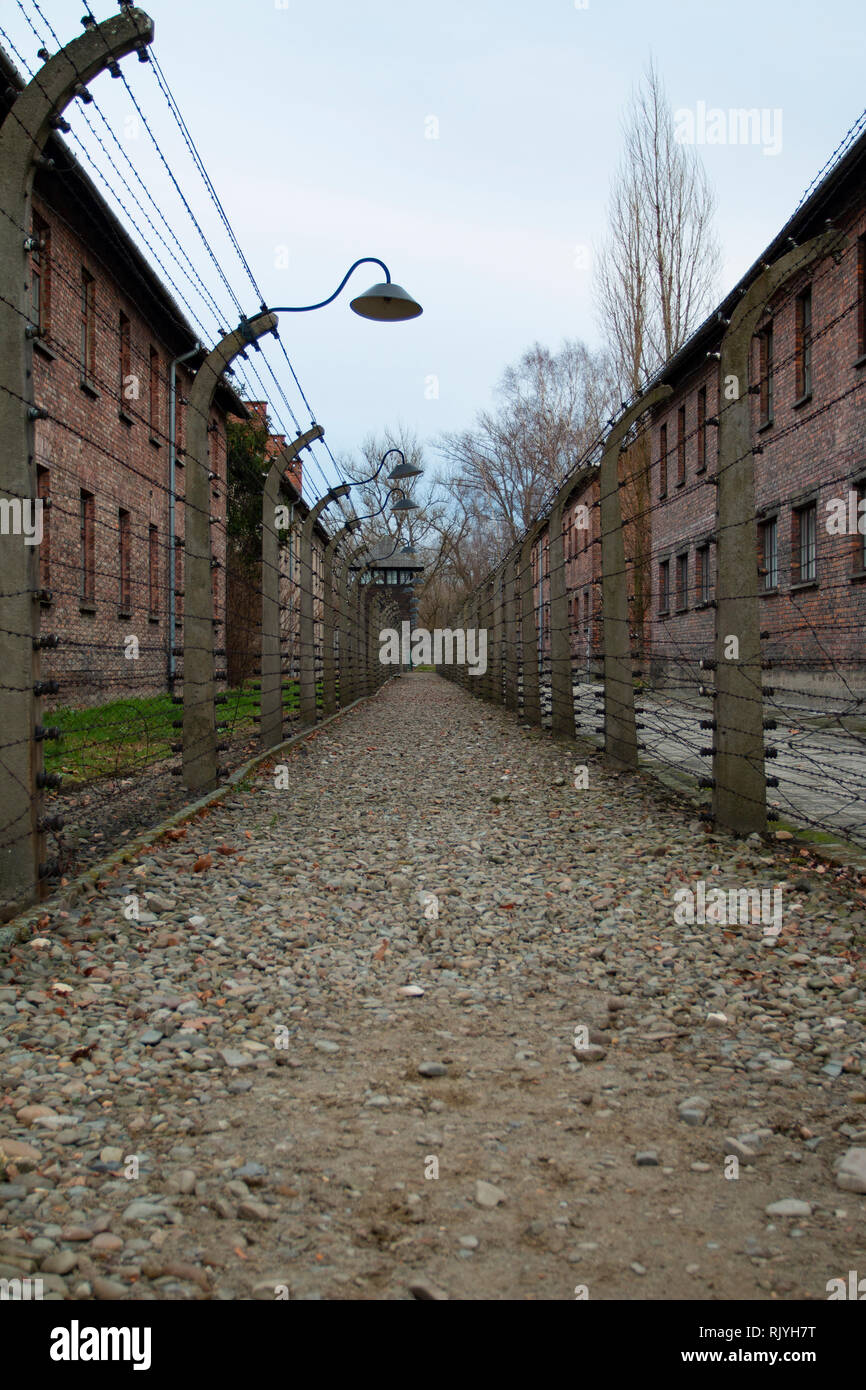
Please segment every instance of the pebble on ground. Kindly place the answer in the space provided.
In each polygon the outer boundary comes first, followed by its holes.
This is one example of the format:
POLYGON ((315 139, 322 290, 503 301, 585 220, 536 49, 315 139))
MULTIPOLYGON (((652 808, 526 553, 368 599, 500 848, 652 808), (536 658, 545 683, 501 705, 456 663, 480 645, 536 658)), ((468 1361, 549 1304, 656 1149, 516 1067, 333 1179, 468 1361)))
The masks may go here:
POLYGON ((609 1298, 826 1299, 828 1282, 862 1266, 866 1151, 866 1010, 862 968, 866 899, 855 875, 818 864, 796 845, 710 833, 691 808, 640 776, 616 773, 599 754, 528 728, 434 675, 416 673, 389 682, 377 696, 282 755, 287 778, 269 762, 210 809, 110 871, 85 896, 43 904, 28 939, 0 957, 0 1278, 41 1277, 46 1299, 534 1299, 609 1298), (706 887, 784 889, 782 926, 675 922, 675 891, 706 887), (587 765, 590 786, 576 788, 575 766, 587 765))

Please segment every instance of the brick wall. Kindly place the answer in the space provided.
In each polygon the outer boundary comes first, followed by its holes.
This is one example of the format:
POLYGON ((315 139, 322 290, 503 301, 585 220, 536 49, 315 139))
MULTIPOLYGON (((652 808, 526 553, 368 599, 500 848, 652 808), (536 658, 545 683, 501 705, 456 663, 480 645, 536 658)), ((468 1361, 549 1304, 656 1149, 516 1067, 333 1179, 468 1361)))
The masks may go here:
MULTIPOLYGON (((34 349, 34 398, 53 418, 36 423, 36 452, 41 494, 51 499, 48 528, 40 550, 45 584, 54 596, 42 609, 43 631, 59 633, 63 644, 43 660, 44 675, 61 681, 55 704, 89 704, 167 688, 169 659, 168 604, 169 578, 169 362, 180 351, 177 340, 169 344, 138 305, 142 294, 140 276, 111 275, 95 247, 69 223, 62 208, 36 196, 34 227, 48 242, 36 257, 46 334, 34 349), (124 565, 129 581, 121 593, 121 512, 128 539, 124 565), (138 639, 138 660, 126 659, 127 638, 138 639)), ((211 493, 212 541, 215 560, 216 646, 224 644, 226 411, 218 405, 210 413, 209 466, 216 475, 211 493)), ((176 535, 183 541, 183 459, 177 467, 176 535)), ((178 391, 182 397, 192 379, 184 367, 178 368, 178 391)), ((180 437, 183 443, 184 405, 180 403, 180 437)), ((182 556, 179 552, 178 589, 182 589, 182 556)), ((175 642, 182 645, 182 626, 179 622, 175 642)))
MULTIPOLYGON (((866 568, 862 535, 834 534, 828 528, 828 504, 866 486, 866 440, 861 383, 865 369, 863 279, 866 213, 862 191, 852 207, 849 200, 835 224, 848 236, 840 261, 826 255, 786 283, 769 303, 753 343, 749 386, 755 461, 756 511, 760 529, 753 590, 759 597, 763 657, 773 662, 775 686, 839 689, 847 682, 866 689, 864 633, 866 626, 866 568), (803 396, 802 309, 797 302, 806 291, 811 295, 811 390, 803 396), (814 573, 810 567, 808 520, 800 509, 815 506, 814 573), (772 327, 772 398, 768 398, 765 330, 772 327)), ((707 472, 698 471, 698 391, 707 390, 707 416, 718 414, 718 363, 704 355, 720 345, 721 326, 715 343, 705 343, 701 360, 688 363, 676 376, 673 396, 655 411, 652 426, 653 673, 675 681, 696 676, 695 662, 713 652, 714 614, 700 599, 698 547, 709 542, 711 596, 715 591, 715 488, 704 481, 716 471, 717 429, 707 426, 707 472), (685 479, 676 476, 679 410, 685 410, 685 479), (670 563, 671 597, 668 613, 661 612, 660 564, 670 563), (679 555, 687 556, 688 588, 681 600, 677 600, 676 569, 679 555), (667 490, 662 496, 661 438, 666 426, 668 443, 667 490)))

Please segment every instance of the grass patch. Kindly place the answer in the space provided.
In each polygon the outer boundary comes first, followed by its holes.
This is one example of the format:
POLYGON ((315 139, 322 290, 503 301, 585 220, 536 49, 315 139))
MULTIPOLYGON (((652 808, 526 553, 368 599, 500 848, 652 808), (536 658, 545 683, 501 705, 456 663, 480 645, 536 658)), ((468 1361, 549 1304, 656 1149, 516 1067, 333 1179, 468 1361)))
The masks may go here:
MULTIPOLYGON (((103 777, 127 774, 173 756, 170 744, 182 741, 182 727, 174 727, 175 721, 182 721, 183 707, 173 703, 168 692, 148 697, 128 698, 90 707, 60 707, 46 714, 44 723, 61 728, 61 738, 44 742, 45 771, 63 774, 65 787, 79 785, 103 777)), ((259 691, 248 684, 226 692, 226 702, 216 707, 218 723, 228 725, 219 738, 228 738, 255 732, 258 727, 253 718, 259 711, 259 691)), ((293 681, 283 697, 283 709, 290 712, 298 709, 298 683, 293 681)))

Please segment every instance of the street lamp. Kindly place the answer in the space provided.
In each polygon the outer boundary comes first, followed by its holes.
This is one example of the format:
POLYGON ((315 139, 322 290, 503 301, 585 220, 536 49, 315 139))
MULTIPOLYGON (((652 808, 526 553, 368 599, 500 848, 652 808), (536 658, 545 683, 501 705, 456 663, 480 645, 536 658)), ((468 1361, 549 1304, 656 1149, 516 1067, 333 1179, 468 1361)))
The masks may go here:
POLYGON ((388 482, 398 482, 423 474, 423 470, 408 462, 402 450, 396 447, 388 449, 382 457, 376 471, 368 478, 355 478, 350 475, 346 475, 352 484, 362 486, 369 486, 378 478, 389 456, 393 453, 399 454, 401 461, 388 475, 388 482))
POLYGON ((388 267, 379 258, 365 257, 354 262, 333 294, 318 303, 305 306, 285 306, 272 310, 276 313, 307 312, 324 307, 336 299, 357 267, 363 264, 370 263, 380 266, 385 273, 385 281, 375 284, 350 302, 351 309, 362 317, 376 321, 391 322, 402 321, 417 317, 422 313, 422 306, 402 287, 392 282, 388 267))

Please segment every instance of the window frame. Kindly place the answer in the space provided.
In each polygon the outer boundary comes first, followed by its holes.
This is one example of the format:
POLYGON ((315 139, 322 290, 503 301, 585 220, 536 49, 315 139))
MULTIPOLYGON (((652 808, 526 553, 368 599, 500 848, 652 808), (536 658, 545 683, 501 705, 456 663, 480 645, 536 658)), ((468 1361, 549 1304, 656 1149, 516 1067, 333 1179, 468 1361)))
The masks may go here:
POLYGON ((769 428, 774 422, 774 324, 772 320, 761 329, 758 336, 759 340, 759 428, 769 428))
POLYGON ((132 607, 131 582, 131 515, 128 509, 118 508, 118 607, 120 616, 131 615, 132 607))
POLYGON ((817 499, 811 497, 792 507, 791 579, 791 588, 798 588, 818 585, 817 561, 818 551, 817 499), (811 551, 811 572, 804 577, 803 564, 803 516, 811 517, 812 542, 811 551))
POLYGON ((79 365, 81 386, 95 391, 95 326, 96 280, 92 273, 83 265, 81 271, 79 317, 79 365))
POLYGON ((670 579, 670 556, 658 562, 658 616, 664 616, 670 613, 671 590, 670 579))
POLYGON ((675 612, 680 613, 688 611, 689 607, 689 550, 678 551, 675 557, 675 612))
POLYGON ((160 616, 159 568, 159 527, 154 523, 150 523, 148 527, 148 615, 150 621, 158 621, 160 616))
POLYGON ((79 596, 81 606, 94 607, 96 599, 95 580, 95 494, 84 488, 79 488, 79 596))
POLYGON ((666 498, 668 491, 668 465, 667 421, 660 425, 659 434, 659 499, 666 498))
POLYGON ((707 414, 706 410, 707 396, 706 386, 701 386, 697 392, 697 456, 696 473, 702 473, 706 471, 707 463, 707 429, 706 422, 707 414))
POLYGON ((758 527, 759 567, 760 595, 778 593, 780 586, 779 553, 779 511, 773 511, 760 516, 758 527), (768 553, 765 533, 772 527, 773 541, 773 551, 772 558, 774 562, 772 569, 767 566, 768 553), (768 582, 774 573, 774 582, 768 582))
POLYGON ((813 308, 812 295, 812 285, 810 284, 797 294, 795 301, 795 406, 811 399, 813 382, 812 337, 813 308))

